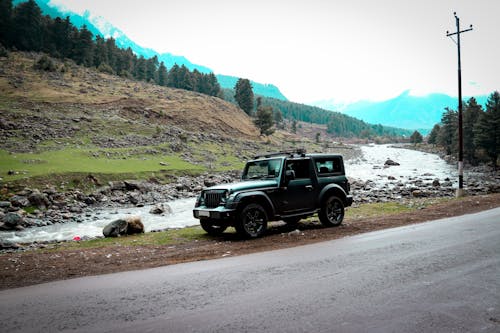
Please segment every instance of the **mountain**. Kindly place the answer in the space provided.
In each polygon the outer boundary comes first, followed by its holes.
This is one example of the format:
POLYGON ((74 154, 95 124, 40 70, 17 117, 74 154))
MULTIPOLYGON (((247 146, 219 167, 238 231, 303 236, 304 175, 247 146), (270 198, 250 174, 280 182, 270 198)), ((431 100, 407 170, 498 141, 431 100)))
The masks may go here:
MULTIPOLYGON (((408 90, 394 98, 380 102, 364 101, 360 101, 350 104, 341 106, 329 103, 329 101, 320 101, 312 104, 331 110, 335 110, 369 123, 411 129, 431 129, 435 124, 440 122, 445 108, 457 109, 457 98, 444 94, 435 93, 424 96, 412 96, 408 90)), ((488 96, 476 96, 477 103, 484 106, 488 96)), ((467 101, 470 97, 465 97, 463 101, 467 101)))
MULTIPOLYGON (((287 101, 287 99, 281 92, 278 87, 271 84, 263 84, 252 81, 251 82, 254 94, 277 99, 287 101)), ((234 89, 238 79, 237 77, 222 75, 216 75, 218 81, 222 88, 234 89)))
MULTIPOLYGON (((163 61, 167 68, 171 68, 176 64, 185 66, 192 71, 196 69, 202 73, 210 73, 214 71, 207 67, 190 62, 186 57, 169 53, 159 53, 152 49, 142 47, 133 41, 123 32, 108 22, 102 17, 93 15, 87 11, 82 15, 70 11, 61 7, 57 7, 48 0, 34 0, 38 5, 44 14, 53 17, 60 17, 64 18, 69 16, 70 20, 76 27, 81 28, 84 24, 94 35, 99 35, 105 38, 114 38, 117 46, 124 49, 130 47, 135 54, 144 56, 146 58, 157 56, 160 62, 163 61)), ((286 100, 286 98, 275 85, 265 84, 251 81, 255 93, 263 96, 286 100)), ((238 79, 239 78, 220 74, 217 78, 221 87, 226 88, 233 89, 238 79)), ((13 0, 14 6, 27 0, 13 0)))

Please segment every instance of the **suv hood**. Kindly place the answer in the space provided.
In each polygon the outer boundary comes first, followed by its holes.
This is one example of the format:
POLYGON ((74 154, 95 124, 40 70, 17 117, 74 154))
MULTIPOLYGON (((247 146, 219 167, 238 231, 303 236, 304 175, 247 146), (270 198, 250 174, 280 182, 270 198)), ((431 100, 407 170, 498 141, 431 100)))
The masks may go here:
POLYGON ((261 189, 271 187, 277 187, 279 180, 277 179, 266 179, 264 180, 253 180, 238 182, 237 183, 223 184, 210 187, 205 190, 228 190, 232 193, 236 192, 261 189))

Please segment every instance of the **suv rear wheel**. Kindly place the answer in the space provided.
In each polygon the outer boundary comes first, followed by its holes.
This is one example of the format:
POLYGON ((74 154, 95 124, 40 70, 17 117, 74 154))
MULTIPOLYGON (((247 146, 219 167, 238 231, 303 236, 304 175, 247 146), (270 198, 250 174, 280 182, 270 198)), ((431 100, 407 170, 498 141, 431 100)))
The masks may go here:
POLYGON ((260 204, 252 203, 247 205, 241 210, 239 214, 237 223, 235 225, 236 231, 242 236, 246 238, 256 238, 262 235, 266 231, 267 227, 267 222, 268 218, 265 210, 260 204))
POLYGON ((329 196, 325 201, 319 213, 319 218, 322 224, 327 227, 339 226, 342 222, 344 217, 344 205, 342 200, 336 196, 329 196))
POLYGON ((228 227, 215 224, 213 223, 217 221, 214 221, 210 219, 201 219, 200 222, 201 226, 205 232, 206 232, 210 235, 215 236, 221 235, 226 229, 228 227))

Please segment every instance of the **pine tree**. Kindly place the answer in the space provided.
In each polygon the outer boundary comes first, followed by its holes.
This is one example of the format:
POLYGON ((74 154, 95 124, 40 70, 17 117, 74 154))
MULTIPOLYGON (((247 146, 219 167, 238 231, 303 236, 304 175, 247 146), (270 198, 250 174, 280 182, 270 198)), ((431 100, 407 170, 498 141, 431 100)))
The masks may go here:
POLYGON ((276 110, 274 113, 274 121, 277 128, 282 129, 283 129, 283 116, 281 111, 280 110, 276 110))
POLYGON ((410 140, 415 146, 417 143, 421 143, 423 141, 423 137, 422 136, 419 132, 415 130, 411 136, 410 135, 410 140))
POLYGON ((13 36, 12 35, 13 24, 12 11, 13 13, 12 6, 12 0, 0 0, 0 45, 7 47, 7 48, 11 46, 13 36))
POLYGON ((146 60, 146 76, 145 78, 147 82, 156 82, 157 79, 156 76, 158 64, 158 59, 156 55, 146 60))
POLYGON ((296 133, 297 131, 297 122, 294 118, 292 122, 291 129, 292 133, 296 133))
POLYGON ((273 128, 272 128, 274 124, 273 121, 273 111, 272 107, 259 105, 257 108, 256 117, 254 120, 255 125, 259 128, 261 136, 262 135, 270 135, 275 132, 273 128))
POLYGON ((480 116, 474 131, 475 137, 475 143, 477 147, 483 150, 490 159, 496 170, 498 157, 500 152, 500 94, 496 91, 490 95, 487 101, 486 107, 486 111, 480 116))
POLYGON ((40 51, 42 48, 42 39, 43 41, 42 32, 42 15, 40 9, 34 0, 29 0, 29 1, 21 3, 15 7, 14 11, 13 22, 15 36, 13 45, 19 50, 34 51, 40 51))
POLYGON ((243 110, 249 115, 253 114, 254 102, 254 96, 251 84, 249 80, 240 78, 237 82, 234 89, 235 93, 234 97, 239 107, 243 110))
POLYGON ((137 80, 141 81, 146 79, 146 59, 141 55, 137 60, 134 66, 134 76, 137 80))
POLYGON ((458 117, 457 112, 448 108, 445 108, 445 112, 442 116, 441 121, 442 126, 441 127, 437 141, 439 145, 445 148, 447 154, 449 155, 456 151, 456 142, 458 123, 458 117))
POLYGON ((158 71, 158 79, 157 81, 158 85, 162 86, 166 86, 168 78, 167 77, 167 69, 163 61, 160 64, 158 71))
POLYGON ((427 142, 434 145, 437 143, 437 138, 438 138, 441 127, 440 128, 439 124, 435 124, 428 137, 427 142))
POLYGON ((478 105, 474 97, 471 97, 468 102, 464 104, 463 121, 463 142, 464 156, 465 160, 472 164, 477 164, 476 151, 476 146, 474 140, 474 128, 479 118, 483 112, 481 105, 478 105))
POLYGON ((81 29, 75 33, 75 39, 71 57, 76 63, 84 66, 89 67, 93 64, 93 56, 94 50, 93 36, 91 32, 87 28, 84 24, 81 29))
POLYGON ((168 73, 168 77, 167 84, 168 87, 177 88, 178 88, 179 76, 180 67, 176 64, 174 64, 174 65, 170 70, 168 73))

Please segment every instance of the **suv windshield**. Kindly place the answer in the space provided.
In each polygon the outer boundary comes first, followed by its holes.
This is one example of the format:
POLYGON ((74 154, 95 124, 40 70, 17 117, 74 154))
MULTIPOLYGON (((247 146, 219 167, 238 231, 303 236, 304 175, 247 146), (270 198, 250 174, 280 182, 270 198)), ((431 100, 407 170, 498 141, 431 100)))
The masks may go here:
POLYGON ((254 179, 271 178, 275 178, 279 176, 281 168, 282 163, 282 159, 270 159, 268 160, 252 161, 247 163, 244 171, 242 177, 243 180, 254 179))

